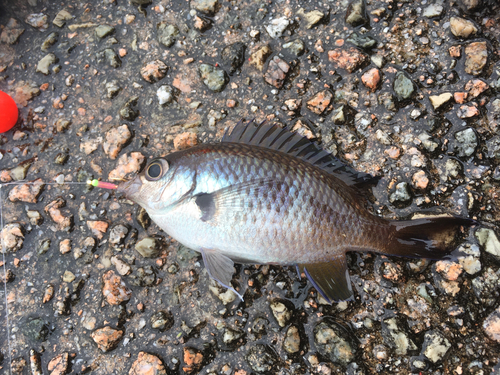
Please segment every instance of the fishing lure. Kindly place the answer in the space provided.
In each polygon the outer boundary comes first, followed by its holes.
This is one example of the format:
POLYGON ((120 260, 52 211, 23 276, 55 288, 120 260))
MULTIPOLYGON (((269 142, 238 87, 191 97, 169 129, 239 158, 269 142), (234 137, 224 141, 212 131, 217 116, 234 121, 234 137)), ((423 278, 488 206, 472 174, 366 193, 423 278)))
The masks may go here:
POLYGON ((370 214, 365 205, 359 188, 373 181, 373 176, 353 170, 308 140, 276 125, 244 123, 239 122, 231 132, 227 131, 220 143, 201 145, 152 160, 138 177, 118 185, 117 190, 133 201, 144 207, 153 221, 168 234, 186 246, 201 253, 209 275, 221 284, 239 294, 230 286, 235 263, 292 265, 305 274, 317 290, 328 302, 351 299, 353 295, 346 262, 346 251, 368 251, 380 254, 437 259, 442 258, 454 249, 456 235, 462 227, 467 227, 475 223, 471 219, 456 217, 438 217, 399 221, 392 221, 370 214))

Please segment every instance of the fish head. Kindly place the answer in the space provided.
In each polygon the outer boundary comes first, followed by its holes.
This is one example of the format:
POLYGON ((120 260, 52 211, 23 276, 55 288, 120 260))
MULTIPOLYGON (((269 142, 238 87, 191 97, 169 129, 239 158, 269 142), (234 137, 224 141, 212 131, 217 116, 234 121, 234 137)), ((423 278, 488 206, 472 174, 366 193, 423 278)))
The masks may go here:
POLYGON ((160 157, 150 161, 141 173, 134 178, 118 185, 117 191, 125 195, 127 199, 134 201, 146 209, 150 213, 164 210, 168 207, 173 205, 189 192, 192 187, 196 171, 188 166, 185 166, 173 157, 160 157))

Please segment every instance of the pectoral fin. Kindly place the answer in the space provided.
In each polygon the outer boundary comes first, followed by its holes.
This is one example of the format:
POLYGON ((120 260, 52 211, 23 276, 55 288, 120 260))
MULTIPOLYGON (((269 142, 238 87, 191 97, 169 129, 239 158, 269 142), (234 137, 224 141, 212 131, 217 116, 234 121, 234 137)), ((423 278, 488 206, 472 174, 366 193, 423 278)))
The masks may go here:
POLYGON ((203 249, 205 250, 201 250, 202 257, 209 275, 209 276, 215 280, 224 287, 231 290, 243 301, 243 297, 231 286, 231 281, 234 271, 234 263, 231 259, 224 255, 214 250, 207 250, 203 249))
POLYGON ((345 255, 329 262, 301 264, 297 265, 301 272, 304 272, 317 291, 330 303, 337 301, 348 300, 353 299, 353 293, 350 279, 346 263, 345 255))

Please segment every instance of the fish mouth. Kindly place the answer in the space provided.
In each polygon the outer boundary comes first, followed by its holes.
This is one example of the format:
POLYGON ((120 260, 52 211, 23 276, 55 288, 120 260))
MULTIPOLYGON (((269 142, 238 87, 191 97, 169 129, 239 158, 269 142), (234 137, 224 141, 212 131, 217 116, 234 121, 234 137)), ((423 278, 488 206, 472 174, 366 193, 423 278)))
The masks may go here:
POLYGON ((123 194, 128 198, 132 198, 133 195, 140 191, 140 190, 142 186, 142 182, 138 175, 137 177, 125 182, 120 183, 117 188, 117 191, 123 194))

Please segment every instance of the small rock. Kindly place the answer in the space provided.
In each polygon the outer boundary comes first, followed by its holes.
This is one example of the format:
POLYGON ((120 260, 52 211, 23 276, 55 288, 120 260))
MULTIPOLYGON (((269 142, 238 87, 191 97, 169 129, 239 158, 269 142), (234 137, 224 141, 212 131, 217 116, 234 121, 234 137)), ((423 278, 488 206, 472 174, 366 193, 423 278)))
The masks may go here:
POLYGON ((116 159, 123 146, 129 142, 132 135, 127 125, 126 124, 113 128, 106 132, 105 141, 103 144, 103 150, 112 160, 116 159))
POLYGON ((500 307, 499 307, 494 311, 484 320, 483 324, 483 328, 485 332, 490 339, 495 341, 500 344, 500 307))
POLYGON ((246 47, 244 43, 237 42, 227 46, 222 50, 221 54, 221 58, 222 62, 225 66, 229 67, 228 71, 229 75, 233 75, 242 65, 244 61, 245 55, 245 51, 246 47))
POLYGON ((218 0, 191 0, 190 5, 191 8, 199 11, 203 13, 208 15, 212 15, 215 14, 218 9, 219 5, 219 4, 218 0))
POLYGON ((284 327, 287 325, 293 314, 291 310, 283 303, 277 300, 272 302, 271 301, 270 307, 272 312, 280 327, 284 327))
MULTIPOLYGON (((119 114, 121 118, 129 121, 133 121, 138 117, 140 113, 139 110, 134 110, 133 106, 134 107, 137 106, 138 102, 139 96, 135 96, 131 98, 122 106, 123 107, 119 110, 119 114)), ((129 136, 131 135, 130 133, 129 136)))
POLYGON ((482 0, 458 0, 457 3, 465 12, 470 12, 477 9, 484 4, 482 0))
POLYGON ((412 184, 416 189, 420 189, 422 190, 426 189, 429 183, 429 179, 427 175, 424 171, 421 170, 417 172, 412 176, 412 184))
POLYGON ((154 238, 150 237, 146 237, 136 243, 135 248, 143 257, 148 258, 153 258, 158 256, 160 252, 160 250, 158 242, 154 238))
POLYGON ((285 334, 284 342, 283 343, 283 347, 286 352, 290 354, 293 354, 299 352, 300 348, 300 336, 298 328, 294 325, 291 325, 287 330, 285 334))
POLYGON ((20 36, 24 33, 25 29, 21 27, 18 21, 11 17, 5 26, 0 35, 0 43, 12 44, 11 45, 17 42, 20 36))
POLYGON ((161 360, 157 356, 141 351, 138 355, 137 360, 133 363, 129 372, 129 375, 166 375, 168 374, 161 360))
MULTIPOLYGON (((358 34, 355 30, 345 41, 353 44, 358 47, 366 50, 370 50, 376 46, 377 44, 377 40, 371 36, 367 34, 358 34)), ((380 68, 382 65, 382 63, 377 63, 379 64, 374 64, 380 68)), ((373 59, 375 55, 371 57, 373 62, 373 60, 373 59)))
POLYGON ((109 225, 107 222, 103 221, 96 221, 88 220, 87 223, 87 227, 91 230, 92 234, 96 236, 99 240, 103 238, 104 232, 105 234, 107 230, 109 225))
POLYGON ((46 52, 56 43, 57 43, 59 35, 57 32, 51 32, 46 38, 42 44, 41 49, 42 51, 46 52))
POLYGON ((361 78, 362 82, 369 90, 373 92, 376 91, 376 90, 380 83, 381 78, 380 74, 380 70, 377 68, 372 68, 367 71, 363 74, 361 78))
POLYGON ((364 0, 352 0, 349 4, 346 11, 345 22, 354 27, 367 24, 369 20, 366 13, 366 8, 364 0))
POLYGON ((164 310, 160 310, 152 315, 150 321, 151 321, 151 325, 153 329, 156 329, 162 332, 169 329, 173 326, 174 322, 173 315, 169 312, 164 310))
POLYGON ((468 38, 476 34, 478 30, 474 24, 474 23, 470 21, 460 17, 450 17, 450 30, 454 36, 461 38, 468 38))
POLYGON ((2 250, 14 252, 22 248, 23 244, 24 233, 23 227, 18 223, 11 223, 6 225, 5 225, 1 232, 3 243, 2 250))
POLYGON ((457 111, 457 116, 460 118, 464 119, 473 117, 479 115, 479 110, 476 105, 470 105, 472 106, 465 105, 461 105, 457 111))
POLYGON ((274 369, 278 362, 278 359, 276 354, 272 349, 265 345, 261 344, 256 344, 250 348, 245 358, 252 370, 258 373, 270 373, 274 369))
POLYGON ((242 331, 229 328, 225 328, 224 330, 223 337, 223 341, 225 345, 229 345, 233 344, 239 340, 244 334, 242 331))
POLYGON ((423 16, 429 18, 439 17, 443 13, 444 7, 440 4, 436 3, 428 6, 423 10, 422 15, 423 16))
POLYGON ((185 373, 189 374, 194 373, 200 370, 203 362, 203 353, 198 350, 190 347, 186 347, 182 349, 184 350, 183 359, 184 365, 182 368, 185 373))
POLYGON ((249 63, 254 66, 259 70, 262 71, 264 67, 264 65, 267 59, 272 53, 272 52, 271 48, 267 45, 266 45, 259 48, 251 54, 249 59, 249 63))
POLYGON ((31 181, 27 184, 18 185, 13 188, 9 193, 8 197, 11 202, 15 202, 20 201, 28 203, 38 203, 38 198, 45 186, 41 179, 36 179, 38 180, 31 181))
POLYGON ((53 297, 54 293, 54 289, 53 285, 49 284, 47 285, 46 285, 44 293, 42 300, 43 303, 46 303, 50 301, 53 297))
POLYGON ((432 105, 435 110, 439 109, 451 100, 453 96, 451 93, 443 93, 439 95, 433 95, 429 96, 429 99, 432 105))
POLYGON ((352 47, 348 49, 340 49, 330 50, 328 53, 329 60, 333 62, 338 68, 344 69, 351 73, 360 68, 369 60, 369 56, 352 47))
POLYGON ((123 330, 118 330, 108 326, 98 329, 91 333, 91 337, 98 346, 101 351, 106 352, 110 351, 117 347, 119 343, 123 336, 124 332, 123 330))
POLYGON ((48 365, 48 369, 50 373, 50 375, 64 375, 68 373, 69 369, 69 354, 66 352, 63 353, 58 355, 52 359, 51 360, 48 365))
POLYGON ((130 277, 130 283, 135 286, 139 286, 143 287, 152 286, 155 284, 156 278, 156 274, 151 266, 147 266, 143 267, 139 267, 130 277))
POLYGON ((283 48, 284 48, 290 51, 293 55, 297 56, 301 56, 304 52, 305 48, 305 46, 304 42, 300 39, 296 39, 291 41, 284 44, 283 43, 283 48))
POLYGON ((174 149, 177 151, 182 150, 196 146, 198 143, 198 138, 196 133, 190 132, 185 132, 175 136, 173 143, 174 143, 174 149))
POLYGON ((474 154, 475 150, 478 145, 477 135, 472 128, 467 128, 463 130, 456 132, 455 135, 456 142, 455 143, 455 148, 458 152, 458 157, 468 157, 474 154))
POLYGON ((322 12, 318 10, 314 10, 306 13, 304 9, 300 9, 297 13, 297 15, 302 16, 305 21, 307 30, 308 29, 310 29, 317 24, 322 21, 325 16, 326 15, 322 12))
POLYGON ((278 38, 281 36, 286 29, 290 23, 290 21, 285 17, 279 17, 281 18, 276 18, 271 20, 270 22, 265 28, 268 33, 273 39, 278 38))
POLYGON ((394 349, 396 355, 407 355, 408 351, 412 351, 417 349, 417 347, 413 341, 409 337, 406 332, 399 327, 396 318, 390 318, 382 321, 382 336, 384 340, 387 345, 394 349))
POLYGON ((107 82, 105 86, 106 87, 107 97, 107 98, 111 99, 115 97, 120 92, 121 88, 117 80, 113 80, 108 82, 107 82))
POLYGON ((67 20, 69 20, 73 18, 73 17, 69 12, 64 9, 58 12, 58 13, 52 22, 54 25, 60 28, 62 28, 67 20))
POLYGON ((201 64, 199 67, 199 73, 201 78, 203 82, 211 91, 215 92, 219 92, 223 90, 228 82, 228 79, 227 75, 223 69, 207 64, 201 64))
POLYGON ((237 295, 231 290, 223 287, 213 279, 210 279, 210 283, 209 288, 212 293, 219 298, 220 301, 225 305, 231 303, 236 299, 237 295))
POLYGON ((436 363, 443 359, 448 350, 450 349, 451 345, 447 338, 442 335, 438 330, 433 330, 425 332, 424 341, 421 353, 422 354, 433 363, 436 363))
POLYGON ((408 78, 406 74, 400 71, 396 75, 395 82, 394 80, 393 86, 395 93, 399 100, 406 100, 411 98, 414 93, 415 89, 413 82, 410 78, 408 78))
POLYGON ((40 30, 40 31, 44 31, 47 30, 48 26, 48 16, 42 13, 38 13, 34 14, 30 14, 26 17, 25 22, 31 26, 40 30))
POLYGON ((279 89, 282 87, 287 76, 287 74, 290 68, 289 64, 275 55, 269 63, 268 68, 264 76, 265 81, 279 89))
POLYGON ((54 54, 50 53, 49 53, 37 63, 36 72, 38 72, 42 73, 46 75, 50 74, 50 70, 49 69, 50 65, 55 63, 59 60, 57 58, 54 54))
POLYGON ((479 247, 475 244, 470 244, 466 243, 466 244, 461 245, 457 251, 458 255, 458 260, 460 264, 468 275, 473 275, 477 273, 481 270, 480 254, 481 254, 479 247))
POLYGON ((486 42, 475 42, 468 44, 465 48, 465 53, 466 57, 465 64, 465 70, 467 74, 477 75, 481 74, 482 70, 486 65, 488 58, 488 50, 486 42))
POLYGON ((15 92, 13 98, 16 103, 21 106, 25 107, 28 105, 28 101, 34 97, 40 95, 40 91, 39 87, 35 83, 31 82, 20 81, 15 88, 15 92))
POLYGON ((95 30, 96 37, 99 39, 103 39, 108 36, 114 33, 115 32, 115 28, 111 26, 107 25, 99 25, 95 30))
POLYGON ((354 360, 356 350, 346 335, 347 332, 343 329, 339 327, 334 323, 320 322, 314 329, 314 341, 318 352, 332 362, 346 365, 354 360))
POLYGON ((130 274, 132 272, 132 268, 125 262, 120 258, 116 256, 112 256, 114 257, 111 257, 111 264, 113 264, 120 275, 123 276, 130 274))
POLYGON ((71 214, 64 216, 60 209, 66 205, 65 200, 60 197, 55 200, 49 203, 45 208, 45 212, 49 214, 51 218, 57 225, 57 229, 61 231, 68 231, 68 232, 72 229, 73 225, 73 215, 71 214))
POLYGON ((97 58, 99 62, 105 62, 110 66, 114 68, 117 68, 121 66, 121 60, 114 50, 110 48, 106 48, 106 49, 98 53, 97 54, 97 58))
POLYGON ((333 93, 329 90, 322 90, 314 95, 312 98, 307 101, 307 108, 314 113, 319 115, 325 112, 325 111, 330 105, 332 101, 333 97, 333 93))
POLYGON ((467 92, 467 96, 469 100, 477 97, 484 92, 489 89, 489 85, 485 82, 480 79, 474 79, 469 81, 468 81, 465 86, 465 91, 467 92))
POLYGON ((211 21, 208 19, 204 17, 200 17, 196 16, 194 18, 194 25, 193 23, 194 28, 199 30, 202 32, 208 29, 211 25, 211 21))
POLYGON ((396 190, 390 195, 389 200, 392 203, 405 203, 411 200, 411 197, 408 190, 408 184, 405 182, 401 182, 396 185, 396 190))
POLYGON ((44 342, 47 338, 50 332, 47 323, 43 321, 43 319, 39 317, 32 317, 27 320, 23 325, 22 332, 32 340, 37 341, 44 342))
POLYGON ((74 75, 70 75, 65 79, 65 83, 67 87, 71 87, 75 81, 74 75))
POLYGON ((109 237, 109 243, 112 245, 116 246, 122 244, 129 231, 129 230, 126 226, 121 224, 117 224, 111 229, 109 237))
POLYGON ((179 34, 179 30, 177 26, 173 24, 170 24, 166 22, 162 22, 157 25, 157 36, 158 42, 162 44, 167 48, 171 47, 175 43, 176 39, 179 34))
POLYGON ((140 169, 146 158, 139 152, 133 152, 131 153, 122 155, 118 160, 118 164, 116 168, 110 172, 108 176, 108 180, 112 181, 125 179, 127 175, 139 172, 140 169))
POLYGON ((154 83, 164 78, 168 70, 168 68, 166 64, 160 60, 154 60, 147 63, 141 68, 140 73, 143 79, 150 83, 154 83))
POLYGON ((173 100, 173 90, 170 86, 166 85, 163 85, 159 87, 157 91, 157 95, 159 102, 160 105, 163 106, 170 104, 173 100))
POLYGON ((126 285, 122 280, 121 277, 116 275, 113 270, 109 270, 102 276, 104 284, 102 291, 103 295, 106 299, 109 304, 114 305, 118 305, 129 300, 132 296, 132 292, 126 285))
POLYGON ((98 137, 94 139, 82 139, 80 143, 80 150, 84 152, 87 156, 93 152, 98 149, 99 145, 103 144, 102 143, 102 137, 98 137))
POLYGON ((479 228, 475 233, 480 245, 484 248, 485 251, 500 260, 500 242, 497 237, 494 231, 490 229, 486 228, 479 228))
POLYGON ((71 240, 69 239, 65 239, 59 242, 59 250, 61 254, 65 254, 71 251, 71 240))

